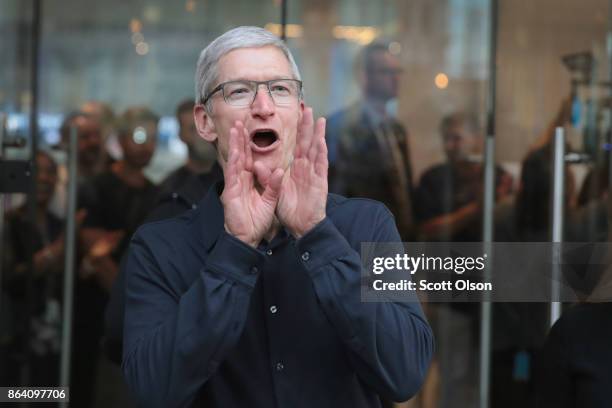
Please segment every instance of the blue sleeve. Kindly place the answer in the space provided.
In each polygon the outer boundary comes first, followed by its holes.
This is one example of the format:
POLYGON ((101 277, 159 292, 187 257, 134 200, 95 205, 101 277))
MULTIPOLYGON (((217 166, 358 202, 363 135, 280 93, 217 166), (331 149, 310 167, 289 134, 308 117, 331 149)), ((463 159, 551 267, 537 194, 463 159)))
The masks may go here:
POLYGON ((127 261, 127 278, 123 357, 122 369, 128 385, 140 406, 155 407, 181 407, 189 405, 205 382, 211 377, 226 354, 237 342, 245 324, 251 295, 263 263, 263 254, 226 233, 222 232, 214 248, 208 256, 196 279, 185 292, 177 290, 175 281, 179 278, 163 270, 157 257, 161 251, 152 247, 137 233, 132 241, 127 261))
MULTIPOLYGON (((297 242, 297 247, 303 263, 312 280, 323 311, 336 329, 347 349, 350 360, 359 377, 381 395, 394 401, 404 401, 413 396, 422 385, 434 350, 433 336, 419 303, 361 302, 361 260, 359 252, 353 249, 331 220, 327 218, 297 242)), ((372 242, 401 242, 390 212, 385 209, 377 214, 372 242)))

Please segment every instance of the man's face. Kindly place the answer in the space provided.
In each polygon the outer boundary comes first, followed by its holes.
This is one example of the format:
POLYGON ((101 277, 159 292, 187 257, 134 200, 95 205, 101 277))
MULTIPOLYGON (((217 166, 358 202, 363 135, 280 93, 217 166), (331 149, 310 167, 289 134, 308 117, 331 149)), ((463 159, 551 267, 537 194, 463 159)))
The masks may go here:
POLYGON ((443 146, 448 160, 454 162, 466 159, 472 149, 475 137, 467 128, 463 123, 449 127, 442 136, 443 138, 443 146))
POLYGON ((399 60, 389 52, 381 50, 372 53, 366 72, 366 91, 369 96, 386 101, 397 97, 399 88, 399 82, 402 71, 399 60))
POLYGON ((57 173, 57 167, 55 163, 44 154, 39 154, 36 156, 37 170, 37 201, 39 205, 47 205, 53 195, 58 178, 57 173))
POLYGON ((122 135, 119 139, 123 152, 124 159, 131 167, 138 168, 144 168, 150 161, 155 151, 157 139, 157 125, 153 122, 145 122, 135 127, 131 134, 122 135))
MULTIPOLYGON (((211 112, 206 112, 203 106, 196 106, 195 114, 198 131, 202 137, 210 142, 217 142, 220 163, 224 168, 227 161, 229 134, 236 121, 242 121, 249 135, 253 161, 262 163, 271 170, 278 168, 287 169, 291 162, 296 142, 298 128, 304 108, 303 101, 296 99, 294 104, 276 106, 265 86, 261 85, 253 102, 250 106, 243 107, 231 106, 224 101, 221 91, 211 97, 211 112)), ((235 80, 245 80, 262 81, 285 78, 293 78, 291 67, 283 52, 273 45, 259 48, 245 48, 233 50, 222 57, 218 64, 218 78, 213 88, 222 83, 235 80)))
POLYGON ((102 135, 100 125, 95 119, 80 116, 74 119, 73 125, 76 125, 78 130, 78 158, 81 165, 86 167, 96 165, 98 162, 102 153, 102 135))

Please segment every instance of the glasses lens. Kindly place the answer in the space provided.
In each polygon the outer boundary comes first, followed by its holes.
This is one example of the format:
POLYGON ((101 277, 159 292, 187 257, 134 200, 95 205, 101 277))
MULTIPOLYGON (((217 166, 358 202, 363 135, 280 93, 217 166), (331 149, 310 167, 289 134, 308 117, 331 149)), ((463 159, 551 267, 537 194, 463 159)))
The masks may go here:
POLYGON ((225 84, 223 89, 224 97, 227 103, 234 106, 249 106, 254 98, 255 89, 254 91, 254 85, 250 83, 241 81, 236 81, 234 82, 229 82, 225 84))
POLYGON ((269 86, 270 92, 273 98, 275 103, 279 105, 284 105, 293 103, 297 98, 299 94, 299 82, 292 80, 277 80, 269 82, 269 86))

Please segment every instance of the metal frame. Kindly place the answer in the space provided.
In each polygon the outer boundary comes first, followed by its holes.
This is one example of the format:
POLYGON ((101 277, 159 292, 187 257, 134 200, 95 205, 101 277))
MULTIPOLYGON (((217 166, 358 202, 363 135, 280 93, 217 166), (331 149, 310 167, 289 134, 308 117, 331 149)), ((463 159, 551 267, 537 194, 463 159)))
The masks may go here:
POLYGON ((550 305, 550 323, 551 327, 557 321, 561 314, 561 302, 558 301, 560 293, 561 263, 561 244, 563 241, 564 219, 565 197, 565 136, 563 127, 557 127, 555 130, 554 140, 553 179, 553 187, 551 199, 552 215, 552 240, 554 244, 552 253, 553 271, 551 294, 553 300, 550 305))
MULTIPOLYGON (((494 217, 495 193, 495 130, 497 54, 498 12, 498 0, 490 0, 490 9, 489 62, 489 81, 487 99, 487 133, 485 141, 484 172, 484 178, 483 229, 482 233, 483 239, 483 249, 489 260, 487 264, 491 265, 491 260, 494 255, 492 250, 494 217)), ((493 315, 489 292, 485 292, 481 305, 479 380, 479 408, 486 408, 490 406, 491 333, 493 315)), ((484 271, 485 275, 484 280, 490 282, 492 272, 488 267, 484 271)))
MULTIPOLYGON (((66 387, 70 386, 70 366, 72 331, 73 303, 75 266, 76 244, 76 216, 77 204, 78 166, 77 127, 73 124, 70 128, 70 135, 68 161, 69 178, 68 189, 68 206, 66 216, 66 233, 64 267, 63 308, 61 349, 60 372, 60 385, 66 387)), ((68 402, 61 402, 60 407, 68 407, 68 402)))
MULTIPOLYGON (((0 190, 0 317, 3 305, 3 270, 4 248, 4 225, 5 203, 5 199, 4 195, 0 190)), ((0 162, 4 155, 4 148, 5 126, 5 119, 6 115, 0 111, 0 162)))

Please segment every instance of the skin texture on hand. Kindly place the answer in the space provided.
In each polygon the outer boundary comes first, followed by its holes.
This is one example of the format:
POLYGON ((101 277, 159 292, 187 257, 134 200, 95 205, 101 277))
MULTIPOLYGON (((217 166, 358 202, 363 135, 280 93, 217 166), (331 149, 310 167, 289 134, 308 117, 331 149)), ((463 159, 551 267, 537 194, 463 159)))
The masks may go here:
POLYGON ((301 237, 325 218, 325 212, 328 189, 327 175, 328 171, 328 155, 325 140, 325 118, 320 118, 313 124, 313 113, 311 108, 306 108, 300 126, 293 160, 289 169, 284 176, 281 188, 279 200, 276 212, 281 223, 288 229, 291 234, 297 238, 301 237))
POLYGON ((230 130, 228 160, 224 170, 225 185, 221 198, 224 209, 225 219, 225 228, 227 232, 249 245, 256 247, 267 232, 272 227, 281 184, 284 173, 283 169, 277 169, 267 177, 267 182, 262 193, 256 189, 256 179, 248 133, 241 121, 236 121, 235 126, 230 130))
POLYGON ((254 247, 272 230, 276 219, 287 228, 290 233, 298 239, 324 219, 328 189, 327 177, 328 169, 327 147, 325 141, 325 119, 321 118, 314 124, 312 108, 306 108, 301 122, 293 159, 288 169, 277 168, 272 171, 261 163, 253 162, 249 135, 241 122, 237 121, 230 131, 228 160, 225 170, 225 187, 221 197, 225 214, 225 228, 227 232, 244 242, 254 247))

